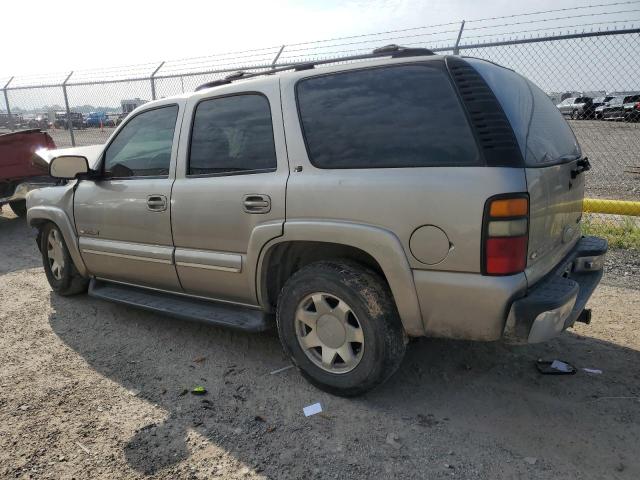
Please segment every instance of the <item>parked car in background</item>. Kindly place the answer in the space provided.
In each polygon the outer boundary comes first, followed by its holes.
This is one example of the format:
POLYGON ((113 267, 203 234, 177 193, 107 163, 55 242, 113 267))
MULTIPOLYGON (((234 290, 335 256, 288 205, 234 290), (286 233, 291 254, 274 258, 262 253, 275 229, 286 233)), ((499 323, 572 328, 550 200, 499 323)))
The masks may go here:
POLYGON ((120 125, 129 114, 131 112, 123 112, 118 115, 115 122, 116 126, 120 125))
MULTIPOLYGON (((70 112, 71 122, 74 129, 81 129, 85 127, 85 123, 84 118, 82 114, 78 112, 70 112)), ((56 112, 55 116, 54 127, 59 128, 68 129, 68 125, 67 116, 66 112, 56 112)))
POLYGON ((640 101, 640 94, 637 95, 615 96, 602 111, 603 119, 608 120, 625 120, 626 111, 625 110, 625 105, 630 105, 630 107, 636 102, 640 101))
POLYGON ((598 119, 602 119, 602 111, 608 103, 610 101, 615 97, 613 96, 604 96, 602 97, 598 97, 593 99, 592 105, 593 109, 593 118, 598 119))
POLYGON ((594 114, 593 102, 591 97, 569 97, 556 106, 564 116, 568 116, 572 119, 584 118, 588 118, 594 114))
POLYGON ((21 128, 24 123, 24 119, 23 119, 22 115, 17 114, 13 114, 10 115, 6 113, 0 113, 0 128, 21 128))
POLYGON ((47 114, 39 114, 34 117, 27 122, 27 126, 31 129, 38 129, 45 130, 50 127, 50 123, 47 114))
POLYGON ((628 102, 623 103, 624 111, 624 121, 638 121, 640 118, 640 95, 634 95, 628 102))
POLYGON ((33 189, 55 185, 55 181, 48 174, 48 165, 35 153, 43 149, 55 149, 56 145, 48 133, 42 132, 38 129, 33 129, 0 135, 0 206, 8 204, 16 215, 23 217, 26 213, 26 194, 33 189))
POLYGON ((45 274, 53 290, 62 296, 82 293, 155 311, 249 331, 277 328, 284 350, 306 378, 320 388, 338 395, 358 395, 385 381, 400 366, 409 337, 429 336, 481 341, 538 342, 549 340, 578 321, 589 323, 591 312, 584 307, 601 278, 607 241, 580 234, 585 177, 590 167, 569 125, 543 91, 518 73, 481 59, 435 55, 428 50, 390 46, 373 53, 366 61, 285 71, 244 80, 242 74, 200 86, 195 93, 150 102, 134 110, 104 145, 49 152, 50 172, 69 183, 28 194, 28 222, 37 229, 45 274))
POLYGON ((85 119, 85 127, 100 127, 107 126, 108 118, 106 112, 90 112, 85 119))

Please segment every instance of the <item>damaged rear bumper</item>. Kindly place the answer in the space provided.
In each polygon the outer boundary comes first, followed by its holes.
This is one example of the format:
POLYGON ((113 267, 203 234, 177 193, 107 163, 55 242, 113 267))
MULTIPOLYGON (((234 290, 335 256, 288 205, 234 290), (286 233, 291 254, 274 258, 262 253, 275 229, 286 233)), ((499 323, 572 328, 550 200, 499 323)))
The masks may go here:
POLYGON ((46 177, 34 177, 17 184, 12 194, 0 198, 0 205, 11 202, 25 200, 28 193, 33 190, 46 187, 55 186, 56 184, 56 180, 48 176, 46 177))
POLYGON ((526 295, 512 303, 507 319, 503 335, 504 340, 513 343, 537 343, 551 339, 578 321, 590 322, 590 312, 585 309, 585 305, 602 278, 605 254, 608 248, 607 240, 596 237, 583 237, 564 260, 546 277, 527 290, 526 295))

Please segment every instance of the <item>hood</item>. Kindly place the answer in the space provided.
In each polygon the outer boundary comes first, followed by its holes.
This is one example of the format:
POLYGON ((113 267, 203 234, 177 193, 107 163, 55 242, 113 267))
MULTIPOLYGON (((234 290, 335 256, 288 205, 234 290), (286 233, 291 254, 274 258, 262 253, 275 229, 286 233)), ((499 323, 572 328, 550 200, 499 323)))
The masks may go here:
POLYGON ((42 161, 42 165, 48 169, 48 166, 53 159, 65 155, 74 155, 83 156, 87 158, 90 169, 95 170, 97 167, 102 152, 104 148, 103 144, 97 145, 48 150, 44 149, 36 151, 37 158, 42 161))

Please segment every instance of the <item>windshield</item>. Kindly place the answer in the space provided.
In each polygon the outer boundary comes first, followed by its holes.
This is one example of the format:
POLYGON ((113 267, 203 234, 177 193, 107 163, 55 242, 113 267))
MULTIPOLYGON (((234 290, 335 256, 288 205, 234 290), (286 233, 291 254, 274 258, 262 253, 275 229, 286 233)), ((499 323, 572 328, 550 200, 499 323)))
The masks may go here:
POLYGON ((623 102, 623 97, 614 97, 610 102, 611 105, 621 105, 623 102))

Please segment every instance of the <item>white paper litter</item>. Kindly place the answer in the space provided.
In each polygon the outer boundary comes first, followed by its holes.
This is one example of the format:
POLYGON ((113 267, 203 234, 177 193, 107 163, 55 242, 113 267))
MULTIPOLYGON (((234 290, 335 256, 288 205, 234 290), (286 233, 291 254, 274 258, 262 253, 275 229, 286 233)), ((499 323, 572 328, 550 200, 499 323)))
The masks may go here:
POLYGON ((582 370, 588 373, 597 374, 601 374, 603 373, 602 370, 598 369, 587 368, 583 368, 582 370))
POLYGON ((283 367, 270 372, 271 375, 274 375, 282 372, 292 368, 294 367, 293 365, 289 365, 284 367, 283 367))
POLYGON ((571 370, 571 366, 566 363, 558 360, 554 360, 550 366, 550 368, 563 372, 570 372, 571 370))
POLYGON ((317 414, 323 411, 320 403, 316 403, 314 404, 313 404, 303 408, 304 415, 307 417, 317 414))

